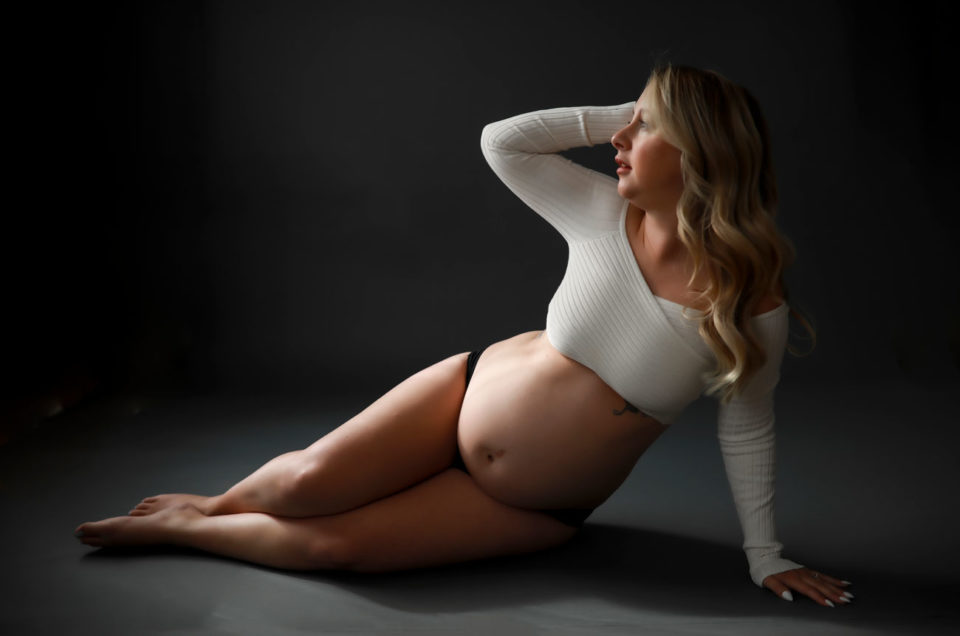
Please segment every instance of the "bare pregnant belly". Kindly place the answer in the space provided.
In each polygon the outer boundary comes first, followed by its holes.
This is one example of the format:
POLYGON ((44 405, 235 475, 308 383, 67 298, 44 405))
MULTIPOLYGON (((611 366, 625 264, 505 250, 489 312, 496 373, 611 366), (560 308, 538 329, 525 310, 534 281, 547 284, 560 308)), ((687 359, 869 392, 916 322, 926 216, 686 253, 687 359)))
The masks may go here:
POLYGON ((665 429, 656 419, 624 409, 625 400, 588 368, 556 351, 543 331, 532 331, 489 345, 478 361, 463 400, 458 427, 458 441, 464 462, 477 483, 489 495, 509 505, 534 509, 565 508, 593 508, 606 500, 626 478, 642 453, 665 429))

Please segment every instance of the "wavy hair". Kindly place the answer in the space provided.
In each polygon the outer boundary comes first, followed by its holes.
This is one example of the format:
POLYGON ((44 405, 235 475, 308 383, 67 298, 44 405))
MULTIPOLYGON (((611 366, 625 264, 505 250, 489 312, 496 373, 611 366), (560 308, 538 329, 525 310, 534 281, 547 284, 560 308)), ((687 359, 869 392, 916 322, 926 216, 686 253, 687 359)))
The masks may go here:
MULTIPOLYGON (((649 78, 666 139, 681 150, 681 169, 684 185, 677 212, 679 237, 693 257, 693 272, 688 283, 689 288, 702 270, 708 285, 696 297, 707 306, 698 331, 715 355, 718 365, 707 379, 707 395, 719 394, 723 404, 742 392, 751 377, 766 362, 766 354, 749 324, 760 301, 772 294, 786 303, 789 294, 782 273, 795 259, 795 247, 775 226, 778 195, 768 129, 757 100, 745 89, 715 71, 668 64, 657 64, 649 78)), ((810 322, 791 306, 790 313, 804 325, 815 347, 816 333, 810 322)), ((790 345, 786 349, 796 356, 802 355, 790 345)))

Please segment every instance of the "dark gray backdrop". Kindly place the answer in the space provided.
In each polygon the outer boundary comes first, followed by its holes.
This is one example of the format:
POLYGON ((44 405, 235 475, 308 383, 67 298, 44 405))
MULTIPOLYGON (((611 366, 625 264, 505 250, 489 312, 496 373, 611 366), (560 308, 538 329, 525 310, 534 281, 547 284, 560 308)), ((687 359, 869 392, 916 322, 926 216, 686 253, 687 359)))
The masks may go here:
MULTIPOLYGON (((953 113, 943 93, 954 81, 952 17, 943 6, 911 2, 876 11, 868 4, 829 2, 604 2, 553 0, 509 3, 133 2, 18 10, 11 23, 28 36, 15 72, 14 160, 3 254, 8 326, 4 334, 7 395, 38 390, 73 374, 95 377, 102 387, 215 391, 378 392, 440 358, 544 325, 546 306, 564 272, 566 251, 561 237, 496 179, 479 152, 482 125, 524 111, 565 105, 614 104, 637 98, 656 58, 713 68, 753 90, 771 124, 781 194, 780 223, 799 251, 788 277, 793 302, 815 320, 820 341, 813 356, 785 361, 784 382, 863 380, 894 375, 922 385, 957 381, 960 304, 953 250, 958 227, 951 185, 958 165, 952 146, 953 113)), ((568 156, 613 176, 613 147, 571 151, 568 156)))

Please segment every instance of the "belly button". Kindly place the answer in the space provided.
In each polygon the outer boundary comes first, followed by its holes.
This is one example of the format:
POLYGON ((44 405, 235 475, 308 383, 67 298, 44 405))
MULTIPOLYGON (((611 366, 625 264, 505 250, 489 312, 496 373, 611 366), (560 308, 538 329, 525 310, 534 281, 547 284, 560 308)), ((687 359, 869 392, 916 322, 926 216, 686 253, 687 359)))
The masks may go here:
POLYGON ((487 456, 488 462, 493 462, 497 458, 502 457, 505 451, 503 449, 493 452, 487 452, 487 456))

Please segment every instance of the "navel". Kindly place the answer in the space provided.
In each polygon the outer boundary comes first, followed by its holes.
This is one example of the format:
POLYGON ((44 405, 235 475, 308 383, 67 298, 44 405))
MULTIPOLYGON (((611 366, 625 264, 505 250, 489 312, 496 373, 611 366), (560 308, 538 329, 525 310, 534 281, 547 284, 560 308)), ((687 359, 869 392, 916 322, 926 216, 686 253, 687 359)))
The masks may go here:
POLYGON ((504 455, 505 451, 504 449, 500 449, 494 452, 488 451, 486 456, 489 463, 492 463, 495 459, 500 458, 504 455))

